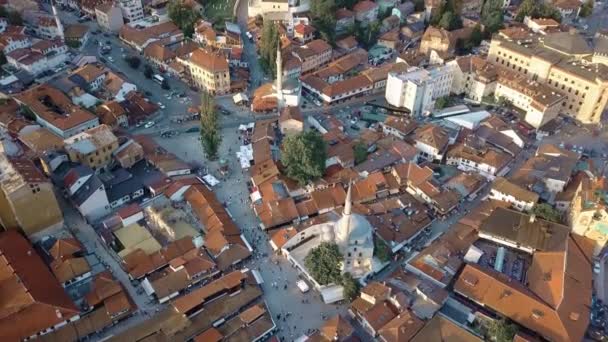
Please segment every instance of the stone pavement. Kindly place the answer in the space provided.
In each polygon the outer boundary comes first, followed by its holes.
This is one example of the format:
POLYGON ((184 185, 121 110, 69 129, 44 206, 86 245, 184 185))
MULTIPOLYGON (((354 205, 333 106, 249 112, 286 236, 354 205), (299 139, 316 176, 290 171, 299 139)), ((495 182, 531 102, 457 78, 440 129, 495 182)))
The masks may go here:
POLYGON ((239 145, 236 128, 222 129, 223 140, 220 149, 220 155, 227 160, 230 168, 230 174, 222 180, 218 171, 218 162, 210 162, 204 157, 197 134, 183 134, 177 137, 170 139, 157 138, 157 142, 166 149, 187 161, 207 167, 212 174, 222 182, 212 189, 220 201, 225 202, 232 217, 254 249, 253 258, 244 265, 249 268, 259 270, 264 280, 262 287, 264 291, 264 298, 275 320, 280 313, 282 318, 276 322, 280 330, 279 335, 290 341, 305 333, 309 329, 315 329, 321 326, 323 322, 321 315, 331 316, 337 313, 346 314, 346 305, 327 305, 322 302, 319 295, 313 291, 302 294, 295 284, 298 279, 298 272, 292 268, 284 258, 274 255, 269 244, 267 234, 259 229, 259 222, 251 208, 246 184, 249 176, 248 171, 242 171, 236 157, 235 152, 239 145), (275 282, 279 284, 278 289, 271 285, 275 282), (291 316, 285 319, 285 314, 290 312, 291 316), (302 303, 302 299, 307 299, 309 303, 302 303))

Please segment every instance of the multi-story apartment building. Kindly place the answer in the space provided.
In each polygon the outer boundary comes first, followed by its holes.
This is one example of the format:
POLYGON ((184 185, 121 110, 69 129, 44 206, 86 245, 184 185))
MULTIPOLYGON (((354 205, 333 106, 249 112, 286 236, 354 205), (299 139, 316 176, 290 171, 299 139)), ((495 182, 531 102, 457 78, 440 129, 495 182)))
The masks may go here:
POLYGON ((526 78, 524 76, 511 73, 501 73, 494 93, 495 99, 507 99, 512 105, 525 111, 525 121, 537 128, 557 117, 562 107, 561 104, 565 97, 559 92, 554 90, 548 86, 526 78))
POLYGON ((361 0, 353 7, 353 11, 355 15, 355 20, 361 24, 362 26, 366 26, 373 22, 377 20, 378 16, 379 6, 375 2, 367 0, 361 0))
POLYGON ((451 92, 459 95, 464 94, 466 98, 476 101, 481 101, 483 97, 491 95, 495 90, 497 82, 497 72, 495 66, 479 56, 462 56, 446 64, 454 66, 452 70, 454 77, 451 92))
POLYGON ((144 15, 143 8, 141 0, 118 0, 118 4, 122 11, 122 15, 127 22, 131 22, 136 21, 143 19, 144 15))
POLYGON ((250 17, 254 17, 258 15, 263 15, 268 13, 279 12, 288 12, 290 4, 288 0, 248 0, 248 14, 250 17))
POLYGON ((9 33, 5 32, 0 35, 0 50, 6 55, 11 52, 17 49, 31 47, 32 43, 29 37, 23 34, 19 33, 9 33))
POLYGON ((389 73, 386 87, 385 96, 388 103, 394 106, 409 109, 413 115, 420 115, 427 111, 432 110, 435 99, 449 95, 454 77, 451 65, 444 65, 427 69, 415 68, 410 68, 405 72, 393 72, 389 73))
POLYGON ((30 238, 40 237, 38 233, 50 229, 60 229, 63 225, 63 217, 53 190, 53 185, 31 161, 25 158, 10 159, 4 154, 4 149, 0 148, 0 194, 0 225, 6 230, 20 229, 30 238))
POLYGON ((19 48, 6 55, 7 61, 10 64, 14 67, 28 72, 33 75, 38 75, 43 72, 54 69, 60 64, 68 60, 67 47, 63 42, 56 40, 51 41, 41 40, 32 45, 28 48, 19 48))
POLYGON ((491 188, 489 196, 492 199, 509 203, 515 208, 520 211, 531 211, 539 199, 539 195, 535 193, 517 185, 502 177, 497 177, 494 181, 491 188))
POLYGON ((230 92, 230 74, 228 61, 223 57, 217 54, 209 52, 200 48, 192 52, 187 58, 179 58, 178 60, 185 65, 191 82, 195 86, 212 94, 225 94, 230 92))
POLYGON ((596 123, 600 121, 601 115, 608 102, 608 66, 601 64, 588 62, 588 58, 593 53, 583 37, 575 32, 571 31, 547 34, 543 36, 530 34, 520 35, 509 35, 501 32, 493 37, 488 56, 488 61, 522 75, 543 84, 564 95, 559 112, 569 115, 585 123, 596 123))
POLYGON ((123 15, 120 8, 116 7, 113 3, 104 3, 99 5, 95 7, 96 19, 99 26, 104 30, 112 32, 118 32, 124 24, 123 15))
POLYGON ((302 65, 301 69, 301 73, 304 74, 328 63, 331 59, 333 49, 328 43, 320 39, 316 39, 303 46, 293 50, 292 54, 301 61, 302 65))
POLYGON ((117 137, 112 132, 111 128, 105 124, 93 128, 64 140, 66 150, 68 153, 70 161, 82 164, 90 167, 91 169, 96 170, 108 165, 112 159, 112 154, 119 146, 117 137))

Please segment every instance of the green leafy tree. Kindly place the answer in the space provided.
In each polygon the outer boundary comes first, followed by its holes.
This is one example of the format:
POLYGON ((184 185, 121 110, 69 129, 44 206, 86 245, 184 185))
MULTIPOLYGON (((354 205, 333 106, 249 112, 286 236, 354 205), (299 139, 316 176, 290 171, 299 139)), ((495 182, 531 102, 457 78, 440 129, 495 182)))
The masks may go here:
POLYGON ((530 16, 532 18, 552 18, 561 23, 561 15, 559 11, 549 4, 540 2, 535 0, 525 0, 519 5, 518 12, 516 18, 517 21, 522 22, 526 16, 530 16))
POLYGON ((80 48, 81 44, 80 41, 76 40, 68 40, 67 39, 66 44, 68 47, 76 49, 80 48))
POLYGON ((335 39, 335 11, 338 7, 334 1, 335 0, 316 0, 311 2, 311 8, 312 24, 317 30, 322 38, 331 44, 333 44, 335 39))
POLYGON ((360 289, 360 285, 358 281, 352 277, 350 273, 347 272, 342 275, 341 284, 344 290, 344 298, 351 302, 359 296, 360 289))
POLYGON ((443 14, 438 24, 438 26, 444 28, 444 29, 449 31, 457 29, 462 28, 462 22, 460 18, 454 12, 448 11, 443 14))
POLYGON ((594 4, 594 0, 587 0, 582 6, 579 13, 579 16, 583 17, 587 17, 593 13, 594 4))
POLYGON ((366 49, 373 47, 377 42, 378 37, 380 32, 380 23, 376 22, 371 22, 367 26, 363 26, 358 23, 355 24, 355 33, 357 41, 366 49))
POLYGON ((27 106, 25 105, 21 105, 20 108, 21 115, 23 115, 23 117, 31 121, 35 121, 36 120, 36 116, 32 110, 27 106))
POLYGON ((541 203, 533 207, 532 212, 535 215, 540 218, 550 221, 559 223, 561 220, 561 216, 560 212, 555 209, 550 205, 546 203, 541 203))
POLYGON ((139 65, 140 67, 141 62, 140 58, 136 56, 128 56, 124 58, 126 59, 125 60, 130 67, 134 69, 138 69, 139 65))
POLYGON ((484 4, 482 10, 481 21, 485 28, 485 30, 488 34, 492 34, 504 27, 503 8, 502 9, 503 1, 501 0, 487 0, 484 4))
POLYGON ((279 39, 279 34, 277 26, 273 22, 265 21, 263 26, 261 39, 259 47, 260 63, 262 67, 265 72, 271 75, 275 75, 276 71, 276 58, 277 50, 279 47, 280 42, 279 39))
POLYGON ((200 130, 201 144, 208 159, 213 160, 218 159, 218 152, 221 141, 219 122, 219 118, 215 106, 215 102, 212 96, 204 91, 201 97, 200 116, 200 122, 201 128, 200 130))
POLYGON ((22 26, 23 24, 23 19, 20 13, 16 11, 11 9, 8 10, 4 9, 4 12, 0 13, 0 17, 4 17, 8 23, 9 25, 22 26))
POLYGON ((283 150, 281 156, 282 163, 285 167, 287 175, 291 178, 298 181, 302 185, 306 184, 310 181, 320 178, 323 174, 325 169, 325 163, 327 154, 326 149, 326 145, 321 136, 318 132, 312 130, 289 136, 283 142, 283 150))
POLYGON ((438 109, 442 109, 447 107, 450 103, 450 99, 448 96, 444 96, 437 99, 435 103, 435 108, 438 109))
POLYGON ((361 142, 357 142, 353 147, 354 156, 355 160, 355 164, 359 164, 363 162, 367 159, 368 153, 368 152, 367 148, 365 144, 361 142))
POLYGON ((342 283, 343 279, 341 272, 341 264, 343 257, 339 250, 338 246, 334 243, 323 242, 316 247, 310 250, 304 261, 307 269, 311 275, 319 284, 324 285, 332 283, 342 283))
POLYGON ((392 252, 385 242, 378 238, 375 238, 374 243, 374 253, 377 258, 382 262, 386 262, 390 261, 392 252))
POLYGON ((493 320, 487 324, 487 329, 488 339, 497 342, 511 342, 518 331, 518 327, 514 324, 510 322, 505 319, 499 320, 493 320))
POLYGON ((473 30, 465 45, 466 48, 471 49, 471 48, 479 46, 483 39, 483 34, 479 25, 476 25, 473 30))
POLYGON ((161 83, 161 88, 165 90, 169 90, 170 88, 170 86, 166 78, 163 78, 162 82, 161 83))
POLYGON ((352 9, 354 6, 358 1, 359 0, 336 0, 335 3, 337 8, 343 8, 352 9))
POLYGON ((153 71, 152 67, 149 64, 145 64, 144 67, 144 75, 147 79, 151 79, 153 75, 153 71))
POLYGON ((182 31, 186 37, 191 37, 194 32, 194 25, 199 18, 199 14, 181 0, 172 0, 168 6, 168 13, 169 17, 182 31))

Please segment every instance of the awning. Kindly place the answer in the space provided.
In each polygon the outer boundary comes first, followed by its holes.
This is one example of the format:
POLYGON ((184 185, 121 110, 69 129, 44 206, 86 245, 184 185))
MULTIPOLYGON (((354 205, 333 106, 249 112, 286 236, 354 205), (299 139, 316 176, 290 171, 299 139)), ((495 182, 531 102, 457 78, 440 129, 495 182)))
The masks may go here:
POLYGON ((215 177, 209 174, 206 175, 202 177, 205 182, 210 186, 212 187, 220 183, 215 177))
POLYGON ((248 102, 249 100, 246 94, 242 93, 238 93, 234 95, 233 98, 234 103, 239 104, 239 103, 248 102))

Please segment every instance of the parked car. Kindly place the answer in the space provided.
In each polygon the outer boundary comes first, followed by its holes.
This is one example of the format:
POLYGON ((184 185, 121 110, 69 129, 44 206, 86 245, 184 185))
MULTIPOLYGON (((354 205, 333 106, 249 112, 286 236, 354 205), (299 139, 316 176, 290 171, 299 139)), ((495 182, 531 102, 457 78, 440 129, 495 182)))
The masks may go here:
POLYGON ((200 127, 192 127, 188 129, 184 132, 189 133, 195 133, 200 131, 200 127))
POLYGON ((154 121, 150 121, 144 125, 144 128, 150 128, 154 126, 155 124, 155 122, 154 121))

